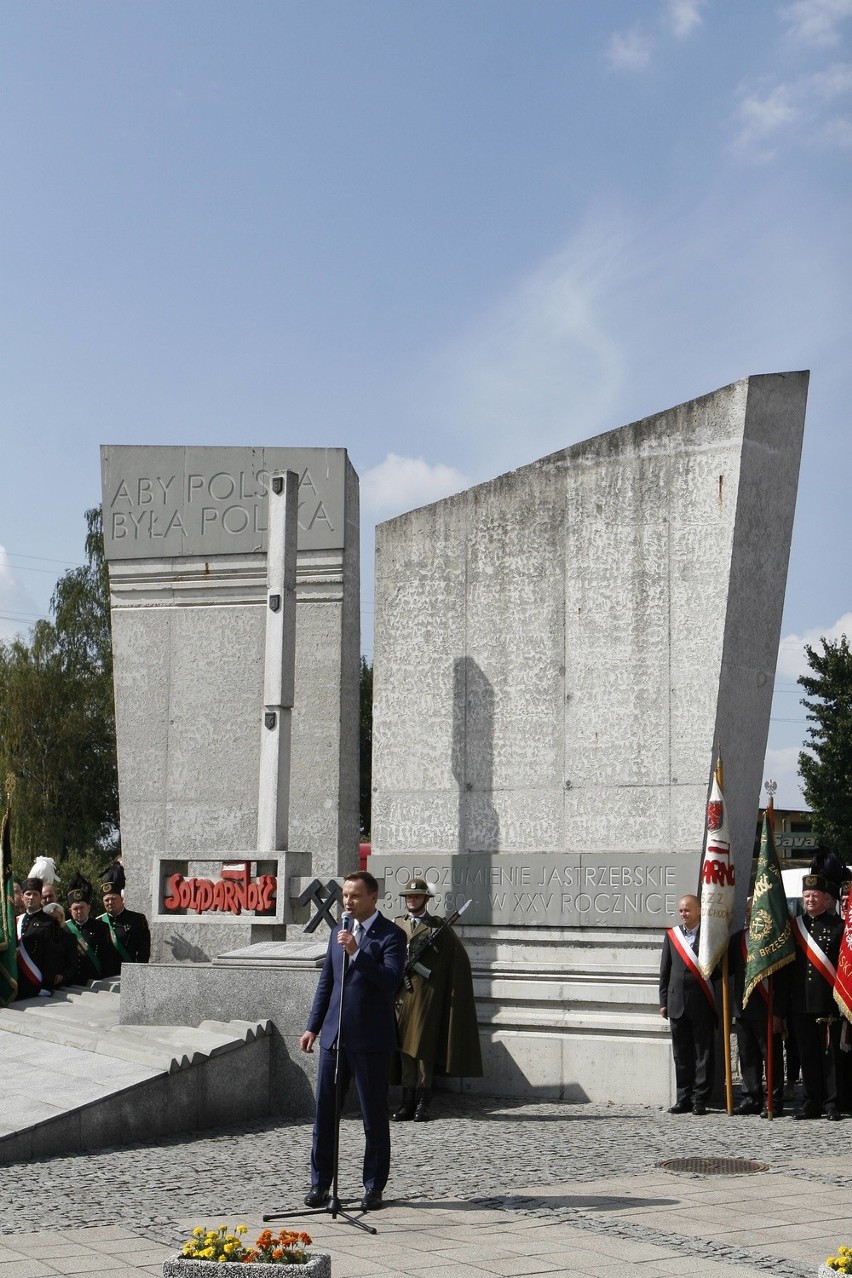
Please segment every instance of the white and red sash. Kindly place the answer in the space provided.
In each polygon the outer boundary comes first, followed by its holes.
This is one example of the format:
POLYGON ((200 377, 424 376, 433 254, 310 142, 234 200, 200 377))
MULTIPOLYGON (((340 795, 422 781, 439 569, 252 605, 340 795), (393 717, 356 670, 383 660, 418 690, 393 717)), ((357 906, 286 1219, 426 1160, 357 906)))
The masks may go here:
POLYGON ((686 941, 682 931, 677 926, 667 929, 667 934, 691 973, 695 977, 711 1008, 715 1011, 715 997, 712 987, 702 973, 698 965, 696 955, 686 941))
POLYGON ((41 991, 44 983, 43 975, 28 953, 22 935, 22 925, 26 914, 18 916, 17 927, 18 944, 17 949, 17 959, 19 966, 23 971, 28 981, 41 991))
POLYGON ((798 945, 808 960, 828 984, 833 988, 837 975, 835 966, 807 930, 802 916, 798 916, 794 921, 794 935, 798 945))

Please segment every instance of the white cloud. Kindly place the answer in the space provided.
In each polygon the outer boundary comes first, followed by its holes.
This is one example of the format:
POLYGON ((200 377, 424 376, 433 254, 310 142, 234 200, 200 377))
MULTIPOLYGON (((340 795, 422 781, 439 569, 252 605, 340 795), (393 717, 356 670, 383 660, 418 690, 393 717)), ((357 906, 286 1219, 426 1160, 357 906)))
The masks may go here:
POLYGON ((444 498, 469 486, 469 481, 461 472, 450 466, 439 463, 431 465, 422 458, 403 457, 390 452, 380 464, 368 470, 361 476, 360 487, 363 511, 376 518, 386 518, 444 498))
POLYGON ((701 10, 705 4, 705 0, 666 0, 664 20, 677 39, 684 39, 698 26, 702 24, 701 10))
MULTIPOLYGON (((738 112, 742 128, 736 143, 739 150, 754 151, 772 135, 799 120, 801 116, 801 110, 795 103, 791 86, 783 83, 775 86, 763 96, 753 93, 743 99, 738 112)), ((772 154, 762 151, 762 155, 772 154)))
POLYGON ((828 627, 814 627, 800 635, 794 634, 783 636, 781 640, 776 675, 788 678, 794 681, 801 675, 811 673, 804 652, 805 644, 820 650, 822 637, 835 642, 844 634, 852 641, 852 612, 847 612, 828 627))
MULTIPOLYGON (((649 66, 656 47, 656 40, 650 33, 637 25, 630 29, 617 31, 611 35, 607 48, 607 59, 612 67, 632 71, 641 71, 649 66)), ((677 40, 685 40, 703 21, 701 11, 705 6, 707 0, 663 0, 658 26, 665 32, 669 32, 677 40)))
POLYGON ((845 125, 849 123, 844 117, 835 117, 827 122, 822 118, 826 105, 846 95, 852 96, 852 63, 837 63, 822 70, 792 81, 780 82, 771 86, 741 86, 742 99, 738 112, 741 129, 735 145, 738 150, 767 159, 775 153, 765 146, 785 131, 792 132, 798 128, 802 137, 815 137, 830 145, 847 145, 845 125))
MULTIPOLYGON (((798 774, 799 747, 785 747, 778 749, 768 749, 765 758, 763 774, 763 781, 773 781, 777 783, 777 790, 775 794, 775 807, 795 810, 807 808, 801 788, 801 780, 798 774)), ((767 802, 767 796, 762 782, 758 803, 761 807, 767 802)))
POLYGON ((607 56, 611 66, 621 69, 641 70, 649 66, 654 45, 651 38, 636 28, 629 31, 614 32, 610 38, 607 50, 607 56))
POLYGON ((788 35, 792 40, 814 47, 835 47, 841 41, 840 24, 852 15, 852 0, 796 0, 791 4, 784 6, 780 11, 780 18, 789 25, 788 35))
POLYGON ((40 610, 33 596, 28 589, 17 580, 5 548, 0 544, 0 639, 8 640, 27 631, 40 614, 40 610))
POLYGON ((570 240, 564 248, 529 273, 437 359, 425 375, 421 399, 425 420, 443 421, 445 429, 465 441, 475 462, 489 477, 587 437, 606 423, 618 402, 624 379, 622 351, 610 335, 599 305, 622 288, 632 271, 630 238, 622 222, 602 214, 590 217, 587 227, 570 240))

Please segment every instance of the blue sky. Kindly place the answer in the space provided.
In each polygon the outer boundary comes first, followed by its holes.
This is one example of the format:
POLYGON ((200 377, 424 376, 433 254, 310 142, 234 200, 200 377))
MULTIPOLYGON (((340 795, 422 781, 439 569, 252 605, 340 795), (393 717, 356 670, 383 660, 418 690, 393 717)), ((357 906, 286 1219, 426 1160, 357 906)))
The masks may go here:
POLYGON ((850 162, 852 158, 852 0, 643 0, 123 0, 0 0, 2 324, 0 530, 0 635, 44 616, 57 574, 82 556, 84 508, 98 501, 100 443, 333 445, 347 447, 362 480, 363 646, 371 650, 374 522, 753 373, 810 368, 811 389, 767 768, 783 805, 798 803, 794 762, 805 728, 794 677, 802 670, 802 641, 852 631, 847 494, 852 466, 850 162))

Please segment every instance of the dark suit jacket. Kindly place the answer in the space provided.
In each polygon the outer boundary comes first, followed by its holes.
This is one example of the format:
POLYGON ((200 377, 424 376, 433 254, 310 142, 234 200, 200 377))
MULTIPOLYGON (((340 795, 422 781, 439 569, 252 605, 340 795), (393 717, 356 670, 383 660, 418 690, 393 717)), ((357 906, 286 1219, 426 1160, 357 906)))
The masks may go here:
MULTIPOLYGON (((693 1020, 715 1022, 715 1015, 698 981, 673 945, 667 932, 664 940, 661 960, 659 990, 659 1007, 666 1007, 669 1018, 686 1016, 693 1020)), ((696 940, 696 954, 699 945, 696 940)))
MULTIPOLYGON (((363 942, 356 959, 347 964, 343 1005, 343 1043, 354 1051, 391 1053, 397 1047, 394 995, 401 982, 407 944, 406 933, 379 913, 363 942)), ((306 1028, 320 1037, 322 1048, 330 1049, 336 1040, 340 1011, 340 998, 344 951, 335 938, 339 929, 335 928, 330 936, 326 955, 306 1028)))

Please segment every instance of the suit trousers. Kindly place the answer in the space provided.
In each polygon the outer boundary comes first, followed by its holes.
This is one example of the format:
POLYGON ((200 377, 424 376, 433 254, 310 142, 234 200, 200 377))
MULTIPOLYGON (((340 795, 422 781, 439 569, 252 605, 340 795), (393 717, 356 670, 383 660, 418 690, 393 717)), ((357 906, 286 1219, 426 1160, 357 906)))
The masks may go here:
MULTIPOLYGON (((760 1020, 742 1016, 737 1018, 735 1024, 744 1096, 758 1106, 764 1103, 764 1065, 767 1054, 766 1018, 760 1020)), ((784 1103, 784 1064, 782 1035, 776 1032, 773 1036, 773 1108, 784 1103)))
POLYGON ((678 1102, 691 1101, 708 1102, 713 1089, 714 1075, 714 1042, 715 1026, 712 1015, 693 1018, 685 1015, 669 1018, 675 1069, 678 1102))
MULTIPOLYGON (((362 1179, 366 1190, 384 1190, 389 1175, 391 1150, 387 1098, 391 1053, 355 1051, 344 1046, 340 1055, 340 1078, 341 1098, 345 1096, 350 1079, 354 1080, 361 1110, 365 1139, 362 1179)), ((336 1103, 335 1088, 335 1073, 338 1051, 321 1049, 318 1074, 316 1111, 311 1158, 311 1179, 314 1186, 330 1187, 333 1177, 336 1103)))

